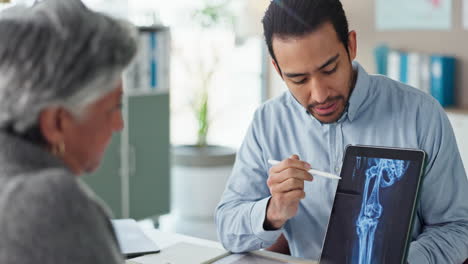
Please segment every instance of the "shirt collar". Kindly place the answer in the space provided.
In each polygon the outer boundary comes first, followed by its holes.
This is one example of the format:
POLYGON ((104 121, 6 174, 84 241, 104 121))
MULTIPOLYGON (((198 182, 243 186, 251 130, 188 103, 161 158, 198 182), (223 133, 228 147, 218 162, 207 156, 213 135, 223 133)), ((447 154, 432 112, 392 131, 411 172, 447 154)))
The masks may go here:
MULTIPOLYGON (((368 94, 370 83, 370 78, 368 74, 364 69, 358 62, 354 61, 353 64, 353 68, 357 73, 355 85, 348 101, 348 104, 344 113, 337 122, 341 122, 348 118, 352 122, 356 117, 368 94)), ((290 101, 295 109, 300 112, 301 115, 306 115, 310 119, 320 125, 324 125, 308 112, 297 100, 288 89, 287 93, 289 94, 290 101)))
POLYGON ((365 100, 368 95, 369 90, 370 86, 370 76, 358 62, 354 61, 353 64, 353 68, 357 73, 355 86, 348 101, 348 109, 347 111, 348 117, 351 122, 355 119, 364 103, 365 100))

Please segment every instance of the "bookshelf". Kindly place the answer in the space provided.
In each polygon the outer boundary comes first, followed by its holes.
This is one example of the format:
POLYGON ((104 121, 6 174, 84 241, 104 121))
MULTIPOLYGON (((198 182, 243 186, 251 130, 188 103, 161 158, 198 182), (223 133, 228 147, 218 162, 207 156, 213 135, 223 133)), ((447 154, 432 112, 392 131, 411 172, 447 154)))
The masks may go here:
POLYGON ((170 85, 169 81, 170 67, 170 31, 168 27, 156 26, 154 27, 139 27, 140 36, 138 52, 135 59, 124 74, 124 92, 122 113, 125 125, 123 131, 114 136, 109 147, 106 152, 100 167, 94 174, 87 176, 84 180, 111 209, 115 218, 131 218, 140 219, 154 217, 165 214, 169 212, 170 168, 169 153, 170 149, 169 116, 170 85))
POLYGON ((375 26, 375 1, 371 0, 357 0, 355 1, 342 1, 350 23, 350 27, 356 30, 358 35, 358 44, 359 50, 358 54, 359 60, 370 72, 377 72, 373 70, 375 64, 374 51, 375 46, 385 43, 390 47, 410 51, 416 51, 421 53, 438 54, 446 54, 457 58, 457 69, 455 82, 456 92, 455 105, 456 113, 464 114, 463 108, 468 108, 468 58, 467 54, 468 32, 463 27, 463 1, 459 0, 452 2, 451 17, 452 25, 450 29, 446 31, 434 30, 403 30, 379 31, 375 26))

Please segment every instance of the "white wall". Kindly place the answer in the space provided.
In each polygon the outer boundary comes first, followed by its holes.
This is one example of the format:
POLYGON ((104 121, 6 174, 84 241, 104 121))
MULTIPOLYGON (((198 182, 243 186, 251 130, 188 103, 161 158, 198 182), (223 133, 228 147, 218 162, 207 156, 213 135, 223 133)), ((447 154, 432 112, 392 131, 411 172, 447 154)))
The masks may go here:
POLYGON ((459 150, 465 167, 465 171, 467 171, 467 176, 468 174, 468 142, 467 138, 468 134, 468 112, 464 114, 457 114, 449 113, 448 115, 454 130, 454 131, 456 137, 459 150))

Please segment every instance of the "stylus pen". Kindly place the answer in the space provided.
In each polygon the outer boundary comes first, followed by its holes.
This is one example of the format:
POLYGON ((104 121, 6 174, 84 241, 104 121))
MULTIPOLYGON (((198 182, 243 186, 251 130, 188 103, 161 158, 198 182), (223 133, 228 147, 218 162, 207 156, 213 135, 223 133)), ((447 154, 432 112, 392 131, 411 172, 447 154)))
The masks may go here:
MULTIPOLYGON (((309 172, 307 173, 313 174, 311 175, 319 176, 331 179, 335 179, 339 180, 342 178, 333 174, 317 170, 311 169, 307 171, 309 172)), ((279 161, 270 159, 269 161, 268 159, 268 163, 272 165, 277 165, 281 162, 279 161)))

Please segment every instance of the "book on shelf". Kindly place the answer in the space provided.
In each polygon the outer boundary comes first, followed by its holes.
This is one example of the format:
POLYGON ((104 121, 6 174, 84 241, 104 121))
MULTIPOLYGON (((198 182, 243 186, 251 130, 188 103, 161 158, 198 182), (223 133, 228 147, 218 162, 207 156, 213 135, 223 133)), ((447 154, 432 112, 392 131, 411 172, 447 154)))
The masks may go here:
POLYGON ((455 58, 451 57, 435 55, 431 57, 431 94, 440 102, 442 106, 446 107, 454 105, 454 89, 453 89, 455 81, 455 58))
POLYGON ((443 107, 449 107, 454 105, 455 76, 456 68, 456 59, 453 57, 434 54, 426 54, 414 52, 407 53, 395 50, 391 50, 388 54, 387 63, 388 77, 406 84, 432 95, 443 107))
POLYGON ((124 74, 125 88, 130 93, 160 92, 169 90, 169 76, 170 40, 169 30, 163 30, 156 28, 153 30, 146 28, 140 31, 137 54, 134 60, 124 74))

